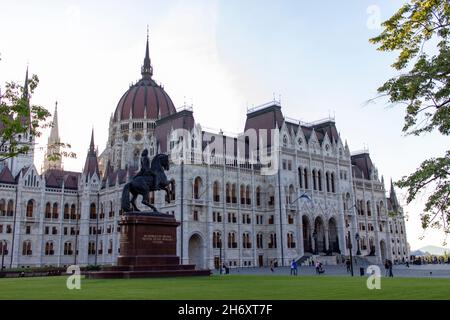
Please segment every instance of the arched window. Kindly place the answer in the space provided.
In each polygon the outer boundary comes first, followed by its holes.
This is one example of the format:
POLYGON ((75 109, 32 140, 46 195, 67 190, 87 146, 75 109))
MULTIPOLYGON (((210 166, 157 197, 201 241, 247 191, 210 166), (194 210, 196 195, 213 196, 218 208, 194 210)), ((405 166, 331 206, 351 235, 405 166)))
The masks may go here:
POLYGON ((286 147, 287 147, 288 143, 288 138, 285 134, 283 137, 283 146, 286 147))
POLYGON ((240 201, 241 205, 244 205, 245 203, 245 185, 242 184, 240 187, 240 201))
POLYGON ((91 203, 90 208, 90 219, 96 219, 97 217, 96 207, 95 203, 91 203))
POLYGON ((298 170, 298 175, 299 187, 302 188, 303 188, 303 172, 301 167, 299 167, 298 170))
POLYGON ((64 206, 63 219, 67 219, 66 220, 70 218, 69 205, 67 202, 64 206))
POLYGON ((33 217, 34 204, 34 200, 30 199, 27 203, 26 212, 26 217, 30 217, 29 218, 33 217))
POLYGON ((322 175, 321 170, 318 170, 318 190, 321 191, 322 191, 322 175))
POLYGON ((101 255, 103 254, 103 241, 100 241, 99 244, 98 250, 98 254, 101 255))
POLYGON ((95 242, 94 241, 90 241, 88 245, 88 254, 90 255, 94 255, 96 252, 95 242))
POLYGON ((313 186, 313 190, 317 190, 317 176, 316 171, 314 168, 312 171, 313 186))
POLYGON ((245 194, 246 200, 246 204, 249 205, 251 204, 251 200, 250 185, 247 185, 246 188, 246 196, 245 194))
POLYGON ((256 205, 259 206, 261 205, 261 188, 258 186, 256 189, 256 205))
POLYGON ((257 236, 257 248, 259 249, 263 249, 263 235, 262 233, 258 233, 257 236))
POLYGON ((54 255, 54 246, 53 242, 49 241, 47 243, 46 241, 45 248, 45 255, 54 255))
POLYGON ((271 233, 270 236, 270 241, 268 245, 269 249, 277 248, 277 238, 275 233, 271 233))
POLYGON ((235 232, 229 232, 228 235, 228 248, 237 248, 236 236, 235 232))
POLYGON ((193 198, 195 199, 199 199, 200 197, 200 192, 202 184, 202 179, 200 177, 196 177, 194 180, 193 194, 193 198))
POLYGON ((294 200, 295 194, 295 189, 293 185, 291 184, 289 187, 288 191, 287 204, 292 204, 292 203, 295 199, 294 200))
POLYGON ((303 174, 304 178, 304 188, 306 189, 310 188, 308 186, 308 172, 307 168, 304 168, 304 176, 303 174))
POLYGON ((108 254, 112 254, 113 250, 113 241, 111 238, 109 241, 108 252, 108 254))
POLYGON ((7 209, 7 216, 13 216, 14 214, 14 204, 13 200, 9 200, 8 202, 7 209))
POLYGON ((6 203, 5 199, 0 199, 0 216, 5 216, 6 214, 6 203))
POLYGON ((50 219, 51 217, 51 206, 50 202, 48 202, 46 203, 45 212, 45 217, 46 219, 50 219))
POLYGON ((9 251, 8 253, 8 242, 6 241, 1 241, 0 244, 0 256, 4 256, 8 255, 9 251))
POLYGON ((287 247, 291 249, 296 247, 295 239, 294 238, 294 234, 291 232, 290 231, 287 235, 287 247))
POLYGON ((335 177, 334 173, 331 173, 331 188, 333 193, 335 193, 335 177))
POLYGON ((227 183, 226 186, 226 202, 229 203, 231 202, 231 190, 230 183, 227 183))
POLYGON ((234 183, 232 184, 231 193, 231 197, 232 203, 237 203, 236 188, 236 184, 234 183))
POLYGON ((330 176, 329 172, 326 172, 326 191, 329 192, 330 192, 330 176))
POLYGON ((251 248, 251 241, 250 234, 248 232, 244 232, 243 235, 242 242, 243 240, 242 244, 244 249, 248 249, 251 248))
POLYGON ((58 205, 56 202, 53 204, 52 213, 52 218, 54 219, 58 219, 58 205))
POLYGON ((72 247, 72 243, 68 241, 64 243, 64 255, 71 255, 73 254, 72 247))
POLYGON ((70 214, 70 219, 77 219, 76 211, 76 207, 75 204, 73 204, 71 205, 70 214))
POLYGON ((220 185, 218 181, 214 181, 213 186, 213 199, 215 202, 219 202, 220 200, 220 185))
POLYGON ((221 236, 221 232, 217 231, 213 232, 213 248, 221 248, 222 244, 221 236))
POLYGON ((22 255, 29 256, 33 255, 32 254, 32 250, 31 241, 28 240, 23 242, 22 251, 22 255))
POLYGON ((367 201, 366 206, 367 204, 367 215, 370 216, 371 216, 371 206, 370 201, 367 201))

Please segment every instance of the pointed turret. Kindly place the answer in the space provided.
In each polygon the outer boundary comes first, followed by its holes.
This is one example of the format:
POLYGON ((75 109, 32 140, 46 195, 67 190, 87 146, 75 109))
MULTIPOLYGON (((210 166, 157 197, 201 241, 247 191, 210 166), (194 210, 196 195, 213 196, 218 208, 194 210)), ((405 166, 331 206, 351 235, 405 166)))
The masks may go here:
POLYGON ((22 97, 26 100, 28 101, 29 97, 28 87, 29 87, 28 70, 28 66, 27 66, 25 78, 23 89, 23 93, 22 97))
POLYGON ((395 213, 396 212, 397 212, 400 206, 397 198, 393 182, 391 177, 390 188, 390 200, 392 207, 395 213))
POLYGON ((55 109, 53 117, 52 126, 47 145, 47 149, 44 160, 44 171, 51 169, 57 169, 62 170, 62 163, 60 145, 60 141, 58 125, 57 102, 55 102, 55 109))
POLYGON ((151 78, 153 74, 153 70, 149 54, 149 35, 148 26, 147 28, 147 32, 146 51, 143 65, 141 69, 141 74, 143 79, 151 79, 151 78))
POLYGON ((90 145, 89 148, 85 163, 84 170, 83 172, 86 177, 86 181, 95 174, 100 178, 99 169, 97 155, 97 153, 95 149, 94 140, 94 132, 92 128, 90 145))
MULTIPOLYGON (((29 97, 30 99, 29 92, 29 83, 28 70, 28 66, 27 66, 24 83, 23 87, 22 98, 24 100, 25 100, 28 107, 29 109, 29 97)), ((21 121, 21 122, 23 126, 28 126, 31 130, 31 111, 30 114, 27 116, 22 116, 21 121)))

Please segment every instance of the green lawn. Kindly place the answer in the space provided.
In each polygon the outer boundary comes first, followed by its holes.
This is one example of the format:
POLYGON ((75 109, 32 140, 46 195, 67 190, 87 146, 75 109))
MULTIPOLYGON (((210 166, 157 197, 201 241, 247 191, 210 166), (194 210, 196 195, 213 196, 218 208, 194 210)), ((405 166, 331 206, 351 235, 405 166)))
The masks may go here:
POLYGON ((81 290, 67 290, 66 285, 67 277, 23 278, 0 279, 0 299, 445 299, 450 300, 450 279, 406 278, 381 278, 381 290, 368 290, 366 286, 366 277, 320 276, 297 276, 299 277, 260 275, 235 275, 217 276, 207 277, 167 278, 150 279, 97 280, 81 279, 81 290))

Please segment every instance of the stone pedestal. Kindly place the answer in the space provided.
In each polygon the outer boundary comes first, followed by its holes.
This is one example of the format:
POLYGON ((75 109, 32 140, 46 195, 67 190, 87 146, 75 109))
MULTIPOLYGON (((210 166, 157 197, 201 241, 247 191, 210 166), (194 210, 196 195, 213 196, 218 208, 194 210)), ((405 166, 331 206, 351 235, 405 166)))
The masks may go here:
POLYGON ((117 261, 117 266, 107 267, 103 267, 101 272, 88 272, 87 277, 91 279, 106 278, 125 278, 148 277, 188 276, 211 275, 210 270, 196 270, 194 265, 180 265, 180 259, 176 254, 177 236, 176 229, 180 223, 176 221, 173 215, 135 212, 130 212, 123 215, 119 224, 121 227, 120 250, 120 254, 117 261))

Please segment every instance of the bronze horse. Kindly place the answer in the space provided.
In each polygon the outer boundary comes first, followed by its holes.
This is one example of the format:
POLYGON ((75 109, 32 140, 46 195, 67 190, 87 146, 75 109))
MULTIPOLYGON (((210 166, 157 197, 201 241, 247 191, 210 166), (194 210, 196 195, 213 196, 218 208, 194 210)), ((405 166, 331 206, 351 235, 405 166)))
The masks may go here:
POLYGON ((150 205, 149 192, 153 191, 162 190, 166 191, 166 195, 170 198, 174 185, 173 180, 168 180, 163 170, 169 170, 169 159, 167 155, 163 154, 157 154, 151 162, 150 169, 152 174, 138 174, 133 177, 130 182, 126 183, 123 188, 121 206, 124 212, 128 212, 132 210, 136 211, 140 211, 137 207, 135 202, 138 195, 143 195, 142 204, 152 208, 153 212, 158 213, 156 207, 151 204, 150 205), (130 201, 130 192, 132 194, 132 198, 130 201))

